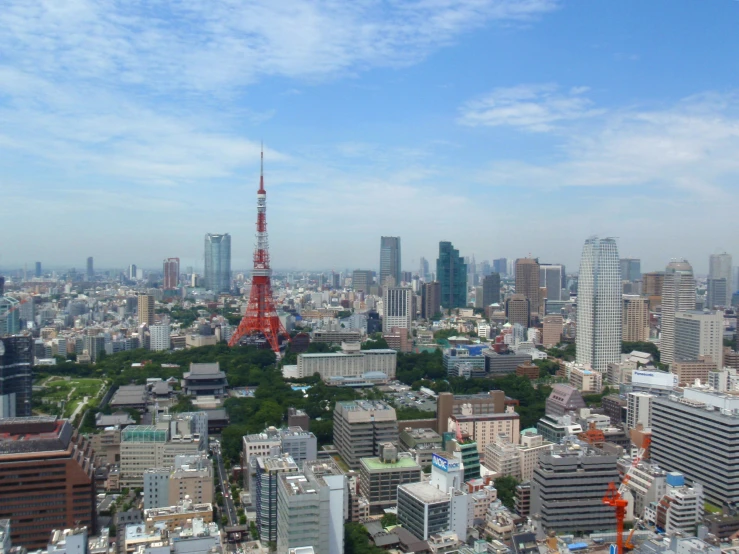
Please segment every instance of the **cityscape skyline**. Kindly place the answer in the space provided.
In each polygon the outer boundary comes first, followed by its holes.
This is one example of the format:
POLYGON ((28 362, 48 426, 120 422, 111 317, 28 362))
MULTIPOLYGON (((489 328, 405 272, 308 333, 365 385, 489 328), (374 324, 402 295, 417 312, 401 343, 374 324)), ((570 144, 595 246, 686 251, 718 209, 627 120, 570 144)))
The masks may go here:
POLYGON ((65 10, 36 10, 33 3, 13 0, 0 16, 0 47, 7 53, 0 65, 1 216, 8 227, 24 230, 0 252, 2 267, 41 260, 50 266, 70 263, 79 249, 67 236, 85 234, 88 252, 100 265, 158 266, 162 257, 200 260, 200 238, 207 232, 228 232, 234 237, 233 266, 248 267, 253 245, 250 200, 258 184, 259 139, 265 139, 266 179, 273 210, 272 253, 276 267, 375 267, 377 236, 402 236, 405 268, 416 268, 421 255, 430 260, 440 239, 478 257, 539 255, 542 260, 577 267, 579 246, 589 235, 616 236, 623 256, 641 257, 646 270, 663 267, 671 258, 686 257, 700 274, 707 273, 707 254, 739 251, 737 236, 723 236, 739 199, 733 158, 739 109, 730 53, 719 37, 728 35, 739 8, 737 2, 648 4, 637 2, 565 4, 557 1, 424 3, 385 7, 316 5, 290 10, 259 2, 259 18, 246 17, 248 7, 235 1, 231 11, 192 1, 192 13, 178 6, 167 9, 77 1, 65 10), (112 250, 108 233, 88 232, 113 225, 126 231, 112 250), (469 221, 485 222, 486 233, 469 232, 469 221), (508 233, 525 218, 526 233, 508 233), (298 37, 284 31, 289 28, 305 29, 298 37), (44 244, 29 260, 31 245, 44 244), (140 249, 154 237, 156 248, 140 249), (681 32, 687 20, 694 34, 681 32), (175 46, 164 37, 178 36, 175 46))

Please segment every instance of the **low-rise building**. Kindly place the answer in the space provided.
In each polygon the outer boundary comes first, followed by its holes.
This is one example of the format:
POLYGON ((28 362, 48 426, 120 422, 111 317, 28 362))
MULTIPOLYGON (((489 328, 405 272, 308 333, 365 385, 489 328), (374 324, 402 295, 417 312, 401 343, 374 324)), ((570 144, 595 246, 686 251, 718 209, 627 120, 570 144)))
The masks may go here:
POLYGON ((175 455, 173 467, 147 469, 144 474, 144 508, 147 509, 179 505, 186 497, 196 504, 213 503, 213 465, 204 452, 193 455, 175 455))
POLYGON ((225 396, 228 385, 225 372, 221 371, 218 361, 214 363, 191 363, 189 372, 185 372, 183 376, 182 387, 184 394, 197 397, 202 396, 211 396, 217 398, 221 398, 225 396))
POLYGON ((305 354, 298 354, 297 373, 298 378, 310 377, 318 373, 324 381, 329 381, 333 378, 342 377, 361 377, 381 373, 385 375, 387 379, 393 379, 396 373, 397 357, 397 351, 389 349, 361 350, 361 345, 357 342, 348 343, 344 341, 341 352, 336 352, 305 354))
POLYGON ((432 429, 428 428, 422 428, 416 429, 407 427, 399 433, 398 445, 400 451, 409 453, 422 468, 431 464, 432 454, 442 452, 442 437, 432 429))
POLYGON ((520 439, 520 416, 515 411, 513 406, 508 406, 504 413, 482 414, 465 413, 468 411, 463 408, 463 414, 450 417, 448 426, 450 430, 459 429, 462 434, 467 436, 476 442, 480 457, 484 459, 485 449, 489 443, 494 441, 497 436, 503 434, 509 436, 516 445, 520 439))
POLYGON ((422 467, 407 453, 399 453, 394 445, 388 443, 380 446, 380 456, 371 458, 360 458, 360 487, 361 493, 369 502, 371 514, 382 513, 385 508, 397 505, 397 487, 403 484, 421 481, 422 467))

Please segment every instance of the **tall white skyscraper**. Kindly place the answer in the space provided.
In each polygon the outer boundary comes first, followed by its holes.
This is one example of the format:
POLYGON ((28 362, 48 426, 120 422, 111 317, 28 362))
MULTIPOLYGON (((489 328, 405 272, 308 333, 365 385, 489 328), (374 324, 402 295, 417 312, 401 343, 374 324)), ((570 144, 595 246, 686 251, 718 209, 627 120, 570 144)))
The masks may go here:
POLYGON ((725 253, 711 255, 709 259, 709 274, 707 284, 707 298, 706 307, 710 309, 717 306, 722 307, 729 306, 731 302, 732 284, 732 258, 729 254, 725 253))
POLYGON ((231 236, 227 233, 225 234, 206 234, 205 239, 205 270, 204 272, 205 288, 213 291, 217 293, 230 291, 231 282, 231 236))
POLYGON ((592 237, 586 240, 582 254, 578 284, 577 311, 576 359, 578 363, 589 364, 595 371, 606 372, 608 363, 619 362, 621 358, 622 310, 620 267, 618 251, 615 239, 592 237))
POLYGON ((402 328, 410 331, 412 318, 412 302, 411 295, 413 294, 411 288, 391 287, 386 287, 383 291, 383 332, 388 332, 394 327, 402 328))
POLYGON ((666 267, 662 293, 661 321, 660 325, 661 331, 659 348, 660 352, 660 361, 665 364, 672 364, 675 360, 675 313, 695 310, 696 305, 695 282, 692 266, 685 260, 677 260, 669 263, 666 267))

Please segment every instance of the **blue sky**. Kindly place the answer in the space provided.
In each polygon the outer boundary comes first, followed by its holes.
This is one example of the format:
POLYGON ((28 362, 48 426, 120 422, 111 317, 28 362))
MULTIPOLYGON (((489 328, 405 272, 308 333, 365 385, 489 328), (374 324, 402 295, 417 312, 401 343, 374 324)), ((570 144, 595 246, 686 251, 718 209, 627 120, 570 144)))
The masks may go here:
POLYGON ((618 236, 621 256, 642 257, 644 269, 660 269, 673 257, 687 256, 699 273, 707 270, 708 254, 725 250, 739 256, 736 216, 739 209, 739 60, 735 24, 739 17, 739 2, 494 0, 206 1, 5 0, 0 16, 0 218, 3 222, 0 268, 41 260, 45 265, 80 266, 93 254, 99 267, 158 266, 164 257, 179 256, 185 265, 201 266, 204 233, 231 232, 235 268, 248 267, 252 249, 260 140, 264 140, 271 250, 274 267, 341 269, 378 266, 380 235, 401 235, 405 269, 417 269, 420 256, 435 260, 438 240, 449 240, 476 260, 532 255, 576 269, 584 239, 593 234, 618 236))

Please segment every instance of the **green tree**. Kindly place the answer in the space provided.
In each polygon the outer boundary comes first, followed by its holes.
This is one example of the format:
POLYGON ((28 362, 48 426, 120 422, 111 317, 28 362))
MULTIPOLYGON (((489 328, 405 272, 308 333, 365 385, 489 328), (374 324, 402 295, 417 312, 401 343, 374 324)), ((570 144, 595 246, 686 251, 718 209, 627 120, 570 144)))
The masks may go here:
POLYGON ((385 528, 397 525, 397 518, 396 514, 390 513, 386 513, 382 516, 381 523, 384 528, 385 528))
POLYGON ((516 486, 520 483, 512 476, 503 476, 494 480, 494 485, 497 491, 497 495, 502 504, 510 510, 514 510, 516 486))
POLYGON ((384 550, 372 544, 368 533, 365 527, 358 523, 347 523, 345 526, 345 554, 384 554, 384 550))

